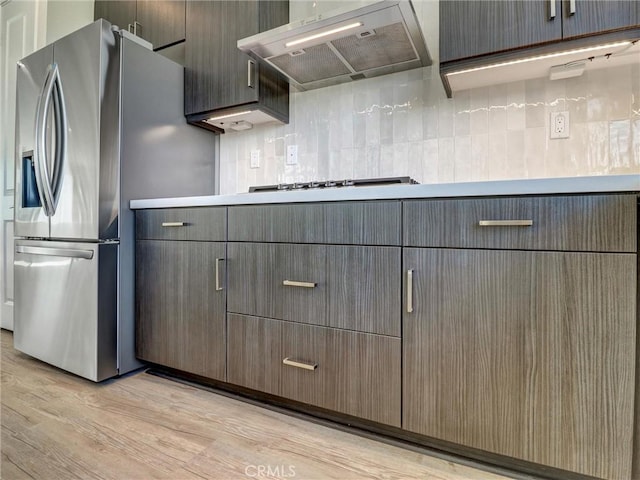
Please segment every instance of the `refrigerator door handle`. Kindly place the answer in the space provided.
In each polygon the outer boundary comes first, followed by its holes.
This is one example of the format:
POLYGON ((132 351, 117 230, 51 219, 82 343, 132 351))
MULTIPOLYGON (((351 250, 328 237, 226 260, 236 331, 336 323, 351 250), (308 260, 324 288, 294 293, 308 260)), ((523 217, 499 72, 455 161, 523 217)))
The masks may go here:
POLYGON ((35 147, 33 153, 34 175, 40 203, 44 211, 45 215, 49 216, 49 209, 45 193, 44 184, 46 180, 42 176, 42 170, 40 165, 44 160, 40 155, 44 155, 46 134, 46 121, 44 109, 48 101, 47 90, 51 77, 49 69, 47 75, 37 102, 35 121, 35 147))
POLYGON ((56 65, 56 72, 53 93, 56 128, 56 152, 54 160, 52 176, 50 184, 53 193, 51 206, 53 215, 56 211, 61 189, 63 174, 67 153, 67 135, 68 125, 65 99, 64 97, 61 77, 56 65))
POLYGON ((92 259, 94 253, 92 250, 57 248, 42 247, 22 246, 16 246, 15 251, 16 253, 48 256, 65 257, 71 258, 92 259))
MULTIPOLYGON (((40 178, 39 192, 45 213, 49 217, 54 215, 55 209, 53 190, 47 157, 46 144, 46 130, 49 112, 49 106, 55 89, 54 106, 54 116, 56 131, 56 153, 54 159, 55 163, 59 161, 59 157, 64 148, 60 143, 60 131, 62 128, 61 107, 60 102, 61 101, 59 83, 59 72, 57 64, 54 63, 49 66, 42 94, 38 99, 36 121, 36 126, 35 155, 40 178)), ((59 170, 54 164, 54 172, 59 170)))

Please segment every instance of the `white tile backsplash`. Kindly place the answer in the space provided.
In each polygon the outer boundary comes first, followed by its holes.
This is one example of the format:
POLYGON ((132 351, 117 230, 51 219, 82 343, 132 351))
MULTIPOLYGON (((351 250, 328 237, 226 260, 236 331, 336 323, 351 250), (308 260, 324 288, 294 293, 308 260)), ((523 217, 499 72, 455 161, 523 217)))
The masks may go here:
MULTIPOLYGON (((640 63, 619 67, 587 71, 580 77, 556 81, 541 78, 457 92, 453 99, 447 99, 438 74, 437 57, 437 1, 413 0, 434 62, 433 66, 305 92, 292 92, 290 99, 290 124, 257 126, 248 131, 227 133, 220 137, 221 194, 246 192, 250 185, 329 179, 410 176, 422 183, 440 183, 508 179, 640 173, 640 63), (548 139, 550 112, 570 111, 570 139, 548 139), (298 165, 285 166, 285 147, 298 144, 298 165), (249 169, 249 156, 252 149, 261 150, 261 167, 249 169)), ((294 0, 291 4, 292 18, 301 18, 323 11, 324 1, 294 0)))

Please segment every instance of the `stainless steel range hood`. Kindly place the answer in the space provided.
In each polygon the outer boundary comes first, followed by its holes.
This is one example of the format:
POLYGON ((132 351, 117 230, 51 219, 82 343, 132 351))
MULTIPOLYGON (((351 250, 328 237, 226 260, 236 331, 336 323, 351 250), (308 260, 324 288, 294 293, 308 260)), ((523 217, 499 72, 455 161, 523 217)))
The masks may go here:
POLYGON ((305 90, 431 65, 432 61, 414 10, 410 0, 387 0, 364 3, 360 8, 336 10, 292 23, 239 40, 237 44, 239 49, 274 67, 290 79, 290 83, 300 90, 305 90))

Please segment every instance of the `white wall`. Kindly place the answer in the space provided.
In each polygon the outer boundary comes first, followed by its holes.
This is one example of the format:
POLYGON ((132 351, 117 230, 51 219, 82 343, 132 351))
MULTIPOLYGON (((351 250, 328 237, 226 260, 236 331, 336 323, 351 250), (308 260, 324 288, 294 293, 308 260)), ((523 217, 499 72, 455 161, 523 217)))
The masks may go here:
POLYGON ((47 28, 46 33, 47 45, 66 35, 92 22, 94 13, 94 0, 47 0, 47 28))
MULTIPOLYGON (((433 0, 412 0, 435 64, 430 67, 290 95, 290 124, 260 126, 248 131, 228 133, 221 136, 221 193, 247 192, 249 185, 329 179, 360 178, 410 175, 422 183, 433 183, 525 178, 640 173, 640 61, 633 65, 589 71, 581 77, 556 81, 541 78, 458 92, 453 99, 447 99, 438 74, 438 6, 433 0), (570 111, 571 138, 551 141, 547 136, 550 111, 570 111), (284 156, 286 145, 298 144, 299 165, 285 167, 284 156), (250 169, 250 150, 261 150, 261 168, 250 169)), ((294 0, 291 4, 291 18, 312 16, 320 8, 305 0, 294 0)))

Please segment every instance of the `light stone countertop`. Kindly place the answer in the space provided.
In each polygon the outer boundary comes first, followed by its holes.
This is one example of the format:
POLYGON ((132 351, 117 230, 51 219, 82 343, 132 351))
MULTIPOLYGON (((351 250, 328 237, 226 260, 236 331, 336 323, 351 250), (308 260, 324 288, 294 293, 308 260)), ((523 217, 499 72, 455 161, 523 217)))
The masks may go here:
POLYGON ((560 194, 640 192, 640 174, 634 175, 622 175, 552 178, 459 183, 411 185, 407 184, 383 186, 355 187, 340 187, 309 190, 260 193, 243 193, 237 194, 131 200, 130 209, 141 209, 183 207, 291 203, 392 199, 433 198, 447 198, 468 197, 560 194))

